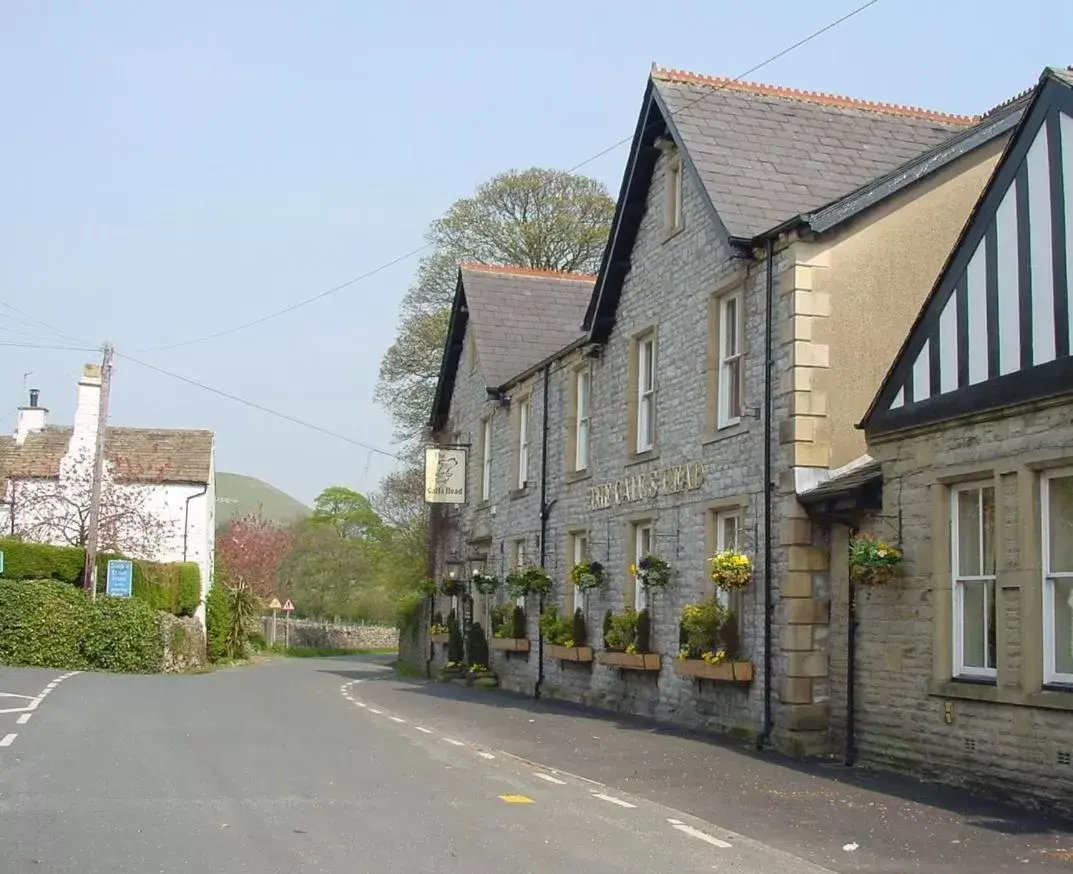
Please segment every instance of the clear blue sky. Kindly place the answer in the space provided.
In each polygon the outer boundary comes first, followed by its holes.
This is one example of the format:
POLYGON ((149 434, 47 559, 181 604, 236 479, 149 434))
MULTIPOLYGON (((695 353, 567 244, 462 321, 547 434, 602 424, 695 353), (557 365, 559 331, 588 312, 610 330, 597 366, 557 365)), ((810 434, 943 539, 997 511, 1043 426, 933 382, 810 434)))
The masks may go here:
MULTIPOLYGON (((229 327, 337 285, 421 244, 427 224, 484 179, 511 166, 571 167, 632 132, 650 63, 732 77, 855 7, 861 0, 750 4, 673 0, 657 5, 623 0, 452 3, 246 0, 172 3, 5 0, 0 12, 0 298, 69 334, 98 343, 108 338, 129 354, 229 327)), ((753 75, 752 80, 962 113, 977 113, 1034 84, 1043 66, 1069 64, 1073 6, 1068 0, 882 0, 876 6, 753 75)), ((221 340, 142 356, 160 366, 363 441, 389 448, 390 422, 372 400, 379 360, 394 334, 398 301, 412 279, 412 259, 307 308, 221 340)), ((121 425, 212 428, 217 433, 217 469, 256 475, 306 501, 333 483, 370 491, 392 462, 120 360, 114 382, 113 422, 121 425)), ((83 352, 0 347, 0 429, 11 429, 27 370, 57 423, 70 423, 83 352)), ((0 343, 58 341, 0 308, 0 343)), ((624 146, 584 168, 616 193, 626 152, 624 146)))

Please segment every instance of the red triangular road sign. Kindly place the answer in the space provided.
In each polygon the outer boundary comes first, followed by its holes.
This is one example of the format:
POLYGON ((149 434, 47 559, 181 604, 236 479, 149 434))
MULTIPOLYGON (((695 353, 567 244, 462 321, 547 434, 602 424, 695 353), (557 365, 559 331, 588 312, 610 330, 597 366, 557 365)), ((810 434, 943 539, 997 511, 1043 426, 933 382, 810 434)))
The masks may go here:
POLYGON ((278 598, 274 597, 269 603, 268 608, 274 610, 278 610, 282 608, 280 602, 278 598))
POLYGON ((290 612, 295 609, 290 599, 287 599, 282 608, 286 612, 290 612))

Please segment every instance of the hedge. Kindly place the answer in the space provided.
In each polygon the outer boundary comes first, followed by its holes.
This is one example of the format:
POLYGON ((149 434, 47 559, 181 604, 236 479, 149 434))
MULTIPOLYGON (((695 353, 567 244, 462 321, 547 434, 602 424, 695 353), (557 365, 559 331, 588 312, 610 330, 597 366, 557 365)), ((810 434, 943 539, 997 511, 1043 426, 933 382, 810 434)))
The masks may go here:
POLYGON ((103 597, 92 602, 70 584, 53 580, 0 581, 0 664, 83 670, 92 669, 136 673, 153 673, 163 669, 164 656, 159 613, 146 604, 135 600, 103 597))
MULTIPOLYGON (((180 616, 192 616, 200 603, 201 586, 199 566, 194 561, 164 564, 133 559, 132 597, 147 604, 154 609, 180 616)), ((85 552, 82 548, 52 546, 4 538, 0 540, 0 549, 4 554, 4 569, 0 578, 8 580, 55 580, 75 585, 81 584, 85 563, 85 552)), ((107 561, 125 557, 114 554, 99 554, 97 562, 97 593, 106 592, 107 561)))

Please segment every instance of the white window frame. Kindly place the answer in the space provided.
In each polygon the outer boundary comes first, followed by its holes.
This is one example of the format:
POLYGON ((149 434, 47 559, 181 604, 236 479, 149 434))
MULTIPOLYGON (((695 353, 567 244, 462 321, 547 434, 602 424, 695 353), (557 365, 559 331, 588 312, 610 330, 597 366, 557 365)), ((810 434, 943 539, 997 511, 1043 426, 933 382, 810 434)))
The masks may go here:
POLYGON ((493 436, 492 418, 484 420, 483 431, 482 464, 481 501, 490 501, 491 493, 492 440, 493 436))
POLYGON ((585 471, 589 465, 590 435, 590 417, 589 413, 591 397, 591 368, 585 367, 577 372, 575 385, 576 395, 575 461, 574 467, 575 471, 585 471))
POLYGON ((528 482, 529 448, 530 399, 527 398, 519 404, 518 489, 525 488, 528 482))
MULTIPOLYGON (((952 616, 953 620, 953 677, 992 680, 997 678, 997 665, 992 667, 969 666, 964 664, 964 641, 962 632, 964 609, 964 584, 969 583, 991 583, 995 593, 992 598, 997 597, 997 574, 961 575, 959 570, 960 556, 960 535, 959 496, 966 492, 976 492, 979 496, 980 512, 979 533, 981 550, 984 544, 982 501, 983 490, 991 489, 997 501, 997 494, 994 481, 978 481, 960 485, 951 489, 950 510, 950 527, 951 575, 953 602, 952 616)), ((985 616, 984 641, 985 661, 987 656, 989 632, 985 619, 990 615, 990 607, 994 607, 996 626, 998 621, 997 606, 988 604, 989 593, 985 587, 985 616)), ((995 564, 997 572, 997 544, 993 541, 992 546, 996 549, 995 564)), ((981 570, 985 565, 985 556, 981 555, 981 570)), ((998 533, 998 525, 996 520, 995 540, 998 533)))
MULTIPOLYGON (((741 550, 743 514, 741 508, 731 510, 719 511, 714 514, 715 534, 715 549, 717 553, 728 549, 741 550), (734 542, 728 544, 726 534, 726 523, 734 519, 735 529, 734 542)), ((729 607, 729 592, 721 588, 716 588, 716 596, 719 602, 725 607, 729 607)))
POLYGON ((650 334, 638 340, 637 395, 638 399, 637 416, 636 453, 653 450, 656 431, 655 424, 656 347, 655 334, 650 334), (647 434, 650 429, 651 437, 647 434))
MULTIPOLYGON (((588 558, 588 532, 577 532, 572 535, 573 543, 573 564, 576 565, 588 558)), ((581 609, 583 614, 586 612, 586 591, 574 585, 574 610, 581 609)))
MULTIPOLYGON (((524 538, 514 539, 513 546, 513 564, 515 568, 519 568, 525 565, 527 560, 526 539, 524 538)), ((525 595, 520 595, 515 600, 516 605, 525 608, 525 595)))
POLYGON ((741 408, 743 400, 743 365, 742 346, 744 321, 742 291, 738 290, 719 298, 718 379, 718 395, 717 428, 722 429, 739 424, 741 420, 741 408), (727 315, 731 301, 735 302, 734 335, 737 341, 735 350, 728 350, 728 330, 731 320, 727 315), (729 408, 731 396, 732 381, 737 383, 733 390, 737 391, 739 408, 735 416, 729 408))
MULTIPOLYGON (((654 536, 652 522, 639 522, 634 524, 634 565, 638 563, 644 555, 653 553, 653 545, 654 536)), ((647 589, 642 585, 638 574, 635 578, 635 609, 639 612, 647 607, 647 589)))
MULTIPOLYGON (((1056 661, 1055 614, 1053 609, 1055 580, 1073 578, 1073 572, 1053 572, 1050 568, 1050 541, 1051 535, 1050 500, 1050 480, 1073 477, 1073 467, 1060 470, 1050 471, 1040 478, 1042 548, 1043 584, 1043 640, 1044 662, 1044 683, 1048 685, 1073 685, 1073 674, 1056 671, 1056 661)), ((1073 611, 1073 603, 1069 607, 1073 611)))
POLYGON ((667 177, 667 233, 675 233, 683 227, 683 206, 682 202, 683 184, 683 164, 680 157, 672 157, 668 164, 667 177))

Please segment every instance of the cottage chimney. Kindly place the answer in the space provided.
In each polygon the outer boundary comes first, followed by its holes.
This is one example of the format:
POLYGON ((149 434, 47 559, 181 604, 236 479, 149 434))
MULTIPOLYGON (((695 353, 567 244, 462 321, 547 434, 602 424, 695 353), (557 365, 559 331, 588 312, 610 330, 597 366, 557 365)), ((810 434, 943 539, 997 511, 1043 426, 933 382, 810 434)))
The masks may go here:
POLYGON ((96 437, 98 423, 100 394, 102 382, 100 365, 94 364, 85 364, 83 374, 78 384, 77 404, 74 421, 73 432, 73 439, 93 441, 96 437))
POLYGON ((16 443, 20 445, 24 443, 28 435, 41 430, 45 427, 48 410, 43 407, 39 406, 39 389, 32 389, 29 393, 29 405, 18 408, 16 431, 15 435, 16 443))

